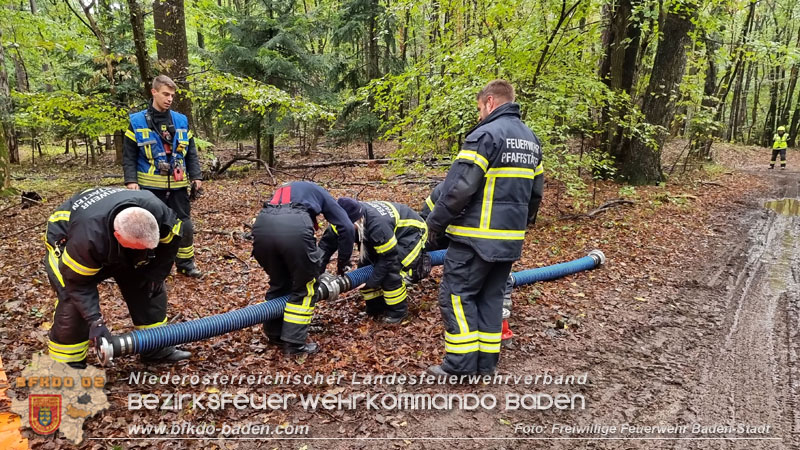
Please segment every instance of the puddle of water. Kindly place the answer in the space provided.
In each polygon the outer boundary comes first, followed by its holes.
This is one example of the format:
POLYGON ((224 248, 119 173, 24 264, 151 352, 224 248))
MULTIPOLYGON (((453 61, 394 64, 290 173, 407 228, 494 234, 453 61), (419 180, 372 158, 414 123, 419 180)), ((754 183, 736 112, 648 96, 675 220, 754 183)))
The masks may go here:
POLYGON ((786 199, 772 200, 765 202, 764 207, 775 211, 782 215, 793 216, 800 216, 800 199, 790 198, 784 198, 786 199))

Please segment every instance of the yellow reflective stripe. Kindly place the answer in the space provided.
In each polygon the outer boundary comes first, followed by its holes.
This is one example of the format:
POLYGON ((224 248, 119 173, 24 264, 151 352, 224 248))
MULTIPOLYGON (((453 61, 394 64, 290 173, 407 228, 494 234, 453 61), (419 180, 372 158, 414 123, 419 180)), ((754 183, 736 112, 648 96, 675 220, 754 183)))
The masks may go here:
POLYGON ((172 233, 176 235, 178 235, 180 232, 182 226, 182 222, 179 218, 176 223, 172 228, 172 233))
POLYGON ((161 321, 152 324, 144 325, 135 325, 135 329, 139 330, 152 328, 165 325, 167 324, 167 318, 165 315, 165 318, 161 321))
POLYGON ((488 344, 482 341, 478 341, 479 346, 479 350, 480 352, 489 353, 499 353, 500 351, 501 344, 499 343, 494 343, 488 344))
POLYGON ((338 232, 335 225, 331 224, 330 226, 333 232, 338 235, 338 232))
POLYGON ((534 172, 534 176, 537 176, 543 173, 543 163, 540 162, 538 166, 536 168, 534 172))
POLYGON ((451 334, 445 331, 445 340, 454 343, 462 343, 476 341, 478 337, 478 332, 474 332, 459 334, 451 334))
POLYGON ((100 271, 100 268, 91 268, 83 265, 79 263, 70 256, 65 249, 62 256, 62 262, 68 267, 78 274, 85 276, 92 276, 96 274, 100 271))
POLYGON ((422 229, 427 229, 426 223, 422 221, 414 219, 402 219, 397 222, 397 228, 412 227, 422 229))
POLYGON ((499 332, 494 333, 478 332, 478 339, 488 343, 499 342, 501 342, 501 333, 499 332))
POLYGON ((284 313, 284 321, 287 322, 303 325, 311 324, 312 316, 301 316, 289 313, 284 313))
POLYGON ((187 187, 189 183, 187 176, 181 181, 170 180, 169 176, 165 175, 158 175, 151 173, 137 172, 138 183, 142 186, 160 188, 174 188, 187 187))
POLYGON ((48 251, 48 262, 51 269, 62 287, 65 287, 65 282, 64 284, 63 278, 60 272, 58 261, 55 250, 48 244, 46 244, 48 251))
POLYGON ((434 210, 433 209, 435 205, 430 196, 428 196, 425 200, 426 204, 430 210, 434 210))
POLYGON ((314 294, 314 285, 316 281, 316 278, 312 278, 312 280, 311 280, 306 284, 307 294, 303 299, 303 303, 302 304, 303 306, 308 308, 309 307, 314 294))
POLYGON ((446 232, 454 235, 478 238, 487 239, 514 240, 524 240, 525 230, 511 230, 489 229, 484 229, 471 227, 457 226, 451 225, 447 227, 446 232))
MULTIPOLYGON (((502 177, 525 178, 529 178, 531 179, 535 177, 536 173, 534 169, 515 167, 500 167, 496 168, 491 168, 486 172, 486 177, 502 177)), ((538 170, 541 167, 537 167, 538 170)))
POLYGON ((423 234, 415 246, 409 254, 400 262, 403 267, 408 267, 418 256, 422 249, 426 241, 428 232, 426 227, 423 234))
POLYGON ((189 259, 193 257, 194 257, 194 249, 192 245, 191 247, 189 247, 179 248, 177 254, 177 258, 185 259, 189 259))
POLYGON ((85 341, 74 344, 60 344, 55 342, 51 340, 48 340, 48 348, 55 351, 66 354, 74 354, 86 350, 89 346, 89 340, 85 341))
POLYGON ((287 303, 285 309, 285 310, 290 312, 295 313, 302 315, 308 315, 313 314, 314 307, 305 307, 297 304, 287 303))
POLYGON ((389 291, 384 289, 383 294, 386 296, 395 296, 399 295, 404 291, 406 290, 406 287, 403 283, 400 288, 393 290, 389 291))
POLYGON ((143 138, 144 139, 145 139, 149 138, 149 134, 151 130, 148 128, 138 128, 134 131, 141 133, 143 138))
POLYGON ((134 141, 136 141, 136 138, 134 133, 130 130, 126 130, 125 135, 125 136, 134 141))
POLYGON ((470 353, 478 351, 480 347, 478 342, 469 343, 463 344, 453 344, 445 341, 445 348, 446 352, 450 353, 454 353, 461 354, 470 353))
POLYGON ((75 362, 80 362, 87 358, 88 352, 88 348, 77 354, 67 355, 51 350, 49 352, 49 356, 54 360, 58 362, 64 363, 75 362))
POLYGON ((187 135, 186 139, 188 140, 192 138, 193 137, 193 133, 190 129, 187 134, 187 135))
POLYGON ((461 150, 457 155, 455 159, 457 160, 460 159, 471 161, 480 167, 485 173, 488 169, 489 164, 487 159, 475 151, 469 150, 461 150))
POLYGON ((460 334, 465 334, 470 332, 468 324, 463 309, 460 296, 455 295, 451 294, 451 300, 453 307, 455 317, 459 326, 460 334))
POLYGON ((493 202, 494 191, 496 179, 492 177, 487 177, 485 184, 483 195, 483 200, 481 212, 480 225, 480 229, 489 229, 490 227, 491 217, 493 202))
POLYGON ((166 237, 160 239, 159 242, 162 243, 170 243, 173 239, 175 235, 175 234, 170 231, 166 237))
POLYGON ((395 236, 392 236, 389 241, 381 245, 375 247, 375 251, 380 254, 380 253, 384 253, 392 249, 397 244, 397 240, 395 236))
POLYGON ((383 295, 383 291, 379 289, 375 290, 376 289, 365 289, 361 291, 363 298, 368 301, 382 296, 383 295))
POLYGON ((384 298, 385 303, 388 305, 395 305, 400 303, 406 300, 407 298, 407 293, 408 292, 404 291, 398 296, 394 297, 386 295, 384 298))
POLYGON ((63 220, 69 221, 71 213, 71 211, 56 211, 48 218, 49 222, 50 222, 65 221, 63 220))

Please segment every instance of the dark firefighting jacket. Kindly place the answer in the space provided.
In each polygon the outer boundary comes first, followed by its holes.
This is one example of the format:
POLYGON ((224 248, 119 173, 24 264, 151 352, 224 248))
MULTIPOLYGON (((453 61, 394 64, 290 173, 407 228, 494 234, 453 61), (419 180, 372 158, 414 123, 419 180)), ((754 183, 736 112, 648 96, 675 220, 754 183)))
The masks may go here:
POLYGON ((174 189, 187 187, 190 180, 202 179, 202 174, 196 148, 186 115, 171 110, 164 112, 157 111, 151 106, 145 110, 132 114, 123 149, 124 183, 137 182, 140 186, 152 189, 174 189), (165 131, 170 140, 164 139, 165 131))
POLYGON ((519 259, 527 225, 535 220, 542 194, 543 180, 542 152, 540 142, 533 132, 520 120, 519 104, 507 103, 497 108, 468 134, 445 180, 441 195, 427 220, 430 231, 438 234, 445 231, 452 240, 470 245, 482 259, 489 262, 502 261, 514 261, 519 259))
MULTIPOLYGON (((400 271, 408 267, 418 258, 427 237, 427 227, 419 215, 406 205, 383 201, 373 201, 369 202, 360 202, 364 209, 363 224, 358 234, 358 239, 361 250, 360 258, 363 263, 373 263, 373 274, 366 284, 377 285, 391 271, 400 271)), ((332 244, 336 238, 337 231, 331 227, 327 228, 320 242, 320 247, 329 259, 335 249, 332 244)))
POLYGON ((151 192, 129 190, 122 188, 94 188, 82 191, 63 203, 49 218, 46 231, 47 263, 57 280, 65 290, 68 297, 75 305, 84 319, 90 322, 100 317, 99 298, 97 287, 98 283, 120 271, 137 271, 148 281, 161 282, 169 275, 177 250, 181 234, 181 222, 173 212, 151 192), (153 214, 160 228, 160 242, 155 250, 138 250, 123 248, 114 237, 114 219, 119 212, 128 207, 141 207, 153 214))
POLYGON ((333 253, 338 249, 338 272, 343 273, 345 267, 349 265, 352 254, 355 237, 354 225, 348 217, 346 212, 326 190, 313 182, 297 181, 282 185, 275 193, 270 201, 263 206, 294 203, 301 205, 307 210, 316 229, 318 224, 317 217, 321 213, 336 233, 333 240, 325 244, 332 247, 332 251, 325 253, 326 257, 322 258, 322 269, 323 271, 333 253))
POLYGON ((439 182, 433 189, 428 197, 426 197, 425 201, 422 206, 419 214, 423 219, 427 219, 435 204, 439 197, 440 197, 444 182, 439 182))

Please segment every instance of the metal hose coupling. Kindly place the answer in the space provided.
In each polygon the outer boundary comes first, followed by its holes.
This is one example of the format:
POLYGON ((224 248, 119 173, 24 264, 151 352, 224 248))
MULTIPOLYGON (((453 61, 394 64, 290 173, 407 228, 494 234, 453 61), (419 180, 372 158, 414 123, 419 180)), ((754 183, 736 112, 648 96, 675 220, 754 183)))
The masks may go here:
POLYGON ((598 267, 605 264, 606 260, 606 257, 602 251, 598 249, 596 249, 591 251, 588 255, 594 259, 598 267))
POLYGON ((344 276, 335 276, 326 272, 319 276, 320 285, 319 286, 319 293, 320 299, 334 300, 342 293, 350 290, 350 282, 348 278, 344 276))

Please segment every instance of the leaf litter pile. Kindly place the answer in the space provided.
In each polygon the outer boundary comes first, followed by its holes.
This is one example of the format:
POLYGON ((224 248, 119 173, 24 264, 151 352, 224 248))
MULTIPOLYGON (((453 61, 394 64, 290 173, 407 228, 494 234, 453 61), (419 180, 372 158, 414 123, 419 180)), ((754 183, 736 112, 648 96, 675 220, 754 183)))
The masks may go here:
MULTIPOLYGON (((743 207, 741 186, 749 186, 754 192, 766 188, 762 179, 742 173, 700 171, 667 186, 628 188, 609 182, 599 182, 579 206, 555 180, 548 180, 536 225, 528 230, 521 261, 515 262, 512 272, 581 258, 594 248, 604 251, 608 263, 601 269, 515 289, 510 324, 515 334, 513 345, 501 352, 500 374, 566 373, 583 365, 571 359, 571 350, 588 345, 585 340, 601 334, 612 340, 641 314, 662 307, 670 287, 682 283, 682 272, 695 263, 700 265, 709 247, 726 237, 730 217, 720 212, 743 207), (610 203, 621 198, 631 202, 610 203)), ((214 423, 311 423, 312 436, 338 437, 461 435, 465 417, 483 420, 473 428, 491 430, 507 421, 500 412, 468 414, 449 424, 440 413, 303 410, 299 407, 276 411, 236 410, 127 411, 127 395, 131 392, 193 392, 183 387, 165 386, 138 387, 127 384, 131 372, 147 371, 159 375, 313 373, 344 375, 341 385, 221 387, 230 393, 275 392, 347 394, 353 392, 394 392, 402 386, 355 386, 346 382, 355 374, 417 374, 443 358, 443 328, 437 304, 437 282, 441 275, 440 267, 427 279, 409 289, 410 319, 395 327, 366 319, 360 294, 353 292, 317 304, 309 337, 321 345, 321 353, 306 357, 284 357, 278 348, 268 345, 259 325, 182 347, 194 353, 191 359, 178 365, 145 366, 136 356, 121 357, 107 370, 109 399, 113 411, 87 420, 85 436, 127 438, 127 424, 183 421, 214 423)), ((55 161, 51 166, 37 168, 14 183, 22 190, 34 190, 44 198, 21 203, 19 196, 0 200, 0 350, 9 379, 13 380, 37 352, 45 352, 55 298, 42 265, 44 222, 57 205, 81 187, 121 184, 121 179, 88 174, 81 165, 55 161)), ((203 195, 193 204, 196 261, 205 276, 198 281, 173 274, 168 278, 170 322, 180 322, 225 312, 263 301, 269 279, 250 254, 252 242, 245 239, 251 223, 275 187, 265 171, 242 169, 205 183, 203 195)), ((358 166, 292 169, 292 165, 310 162, 294 156, 273 172, 278 182, 305 179, 324 185, 335 196, 356 196, 362 200, 391 200, 418 209, 431 189, 446 173, 447 165, 411 170, 397 176, 388 166, 376 164, 358 166)), ((128 312, 112 280, 100 285, 101 309, 114 334, 131 330, 128 312)), ((519 390, 520 386, 454 386, 421 388, 421 392, 455 392, 519 390)), ((26 432, 35 448, 59 448, 67 444, 61 437, 47 438, 26 432)), ((126 446, 194 447, 192 441, 161 442, 131 441, 126 446)), ((212 440, 202 445, 209 448, 236 448, 239 443, 212 440)), ((105 448, 100 441, 85 440, 84 448, 105 448)), ((412 442, 400 440, 389 445, 406 446, 412 442)), ((336 158, 358 157, 337 152, 336 158)), ((215 393, 216 387, 201 387, 215 393)))

